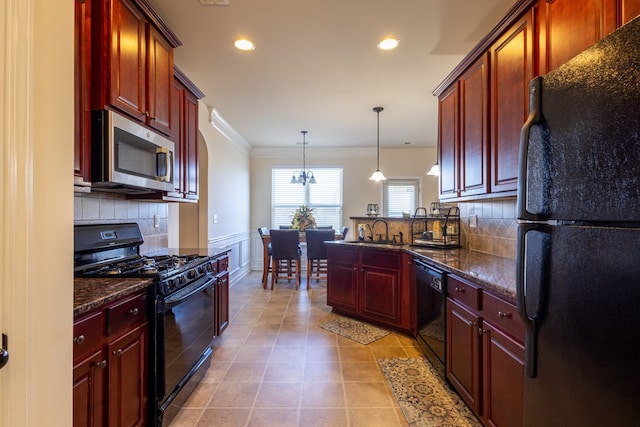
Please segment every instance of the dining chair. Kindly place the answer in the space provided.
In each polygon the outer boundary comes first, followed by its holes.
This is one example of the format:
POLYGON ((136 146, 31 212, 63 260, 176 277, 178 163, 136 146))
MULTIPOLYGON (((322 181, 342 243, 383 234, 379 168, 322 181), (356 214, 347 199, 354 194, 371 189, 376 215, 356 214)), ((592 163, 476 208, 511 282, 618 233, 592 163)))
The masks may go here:
POLYGON ((340 232, 342 235, 343 240, 346 240, 346 237, 349 230, 349 227, 344 226, 340 228, 340 232))
POLYGON ((333 229, 333 226, 331 225, 327 226, 317 226, 316 230, 324 230, 333 229))
POLYGON ((264 258, 263 261, 263 274, 262 278, 263 288, 266 289, 267 287, 268 274, 270 273, 271 268, 271 264, 272 252, 271 243, 268 238, 269 236, 269 231, 267 227, 259 227, 258 232, 262 241, 264 258))
POLYGON ((316 282, 319 282, 320 278, 327 278, 327 250, 325 242, 335 240, 335 231, 332 229, 315 230, 306 230, 307 258, 307 271, 306 275, 307 283, 307 289, 310 289, 310 279, 313 274, 315 274, 316 282))
POLYGON ((281 225, 280 224, 279 229, 283 230, 287 230, 293 228, 289 225, 281 225))
POLYGON ((295 279, 295 289, 298 290, 300 284, 301 272, 301 255, 299 231, 295 229, 288 230, 272 229, 270 232, 270 237, 272 252, 271 285, 271 290, 274 290, 274 283, 280 279, 286 279, 288 280, 295 279))

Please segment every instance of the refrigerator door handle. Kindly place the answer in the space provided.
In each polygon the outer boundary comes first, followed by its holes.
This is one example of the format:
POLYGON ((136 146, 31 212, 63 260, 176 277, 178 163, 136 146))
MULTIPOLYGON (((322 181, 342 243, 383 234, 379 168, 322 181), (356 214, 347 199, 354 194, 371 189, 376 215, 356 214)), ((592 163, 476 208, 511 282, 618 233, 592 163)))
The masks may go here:
POLYGON ((517 191, 517 218, 525 220, 538 220, 537 216, 527 211, 526 207, 527 199, 527 172, 529 144, 530 133, 531 127, 541 121, 541 100, 542 78, 538 76, 531 80, 529 84, 529 115, 523 126, 520 137, 519 152, 517 191))
POLYGON ((546 238, 540 241, 542 245, 542 253, 527 257, 527 233, 538 232, 546 234, 550 239, 550 232, 544 224, 536 223, 525 223, 518 226, 516 261, 516 295, 518 311, 525 327, 525 371, 528 377, 533 378, 537 376, 537 337, 539 328, 544 316, 543 307, 545 303, 545 272, 547 268, 548 241, 546 238), (539 274, 527 281, 527 270, 533 271, 533 267, 538 267, 539 274), (533 262, 537 265, 527 265, 527 262, 533 262), (531 308, 533 304, 537 305, 531 308))

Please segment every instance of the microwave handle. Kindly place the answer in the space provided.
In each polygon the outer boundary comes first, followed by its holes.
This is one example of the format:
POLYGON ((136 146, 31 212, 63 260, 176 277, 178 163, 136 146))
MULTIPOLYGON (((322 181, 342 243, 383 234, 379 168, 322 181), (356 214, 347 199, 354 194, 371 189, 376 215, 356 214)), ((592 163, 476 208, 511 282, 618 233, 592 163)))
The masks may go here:
POLYGON ((165 166, 164 171, 165 169, 165 175, 157 176, 160 180, 165 182, 169 182, 172 174, 171 171, 172 165, 171 153, 169 149, 165 147, 158 147, 156 150, 156 154, 157 160, 155 161, 159 161, 161 157, 164 157, 165 166), (165 156, 161 156, 162 153, 165 156))

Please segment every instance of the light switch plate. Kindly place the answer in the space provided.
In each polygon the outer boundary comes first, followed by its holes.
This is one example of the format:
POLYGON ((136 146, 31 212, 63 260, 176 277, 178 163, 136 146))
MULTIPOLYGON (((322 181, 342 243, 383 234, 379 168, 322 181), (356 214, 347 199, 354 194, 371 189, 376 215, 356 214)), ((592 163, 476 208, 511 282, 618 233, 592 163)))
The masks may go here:
POLYGON ((159 215, 155 214, 154 217, 154 228, 159 228, 160 224, 159 217, 159 215))
POLYGON ((469 218, 469 227, 472 228, 477 228, 478 224, 478 219, 477 215, 471 215, 469 218))

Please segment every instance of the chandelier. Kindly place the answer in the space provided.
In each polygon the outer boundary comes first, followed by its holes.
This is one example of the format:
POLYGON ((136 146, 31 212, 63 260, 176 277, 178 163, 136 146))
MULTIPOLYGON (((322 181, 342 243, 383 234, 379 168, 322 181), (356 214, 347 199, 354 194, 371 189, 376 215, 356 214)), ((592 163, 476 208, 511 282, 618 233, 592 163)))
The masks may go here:
POLYGON ((291 184, 295 184, 299 183, 304 186, 308 182, 311 184, 315 184, 316 180, 312 171, 306 169, 306 138, 307 130, 300 131, 303 136, 303 140, 302 144, 303 148, 303 165, 302 170, 298 171, 298 170, 294 171, 293 175, 290 182, 291 184))

